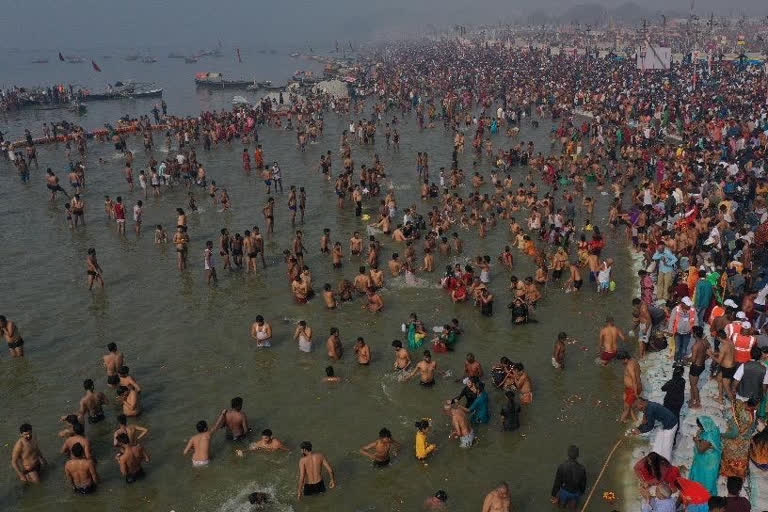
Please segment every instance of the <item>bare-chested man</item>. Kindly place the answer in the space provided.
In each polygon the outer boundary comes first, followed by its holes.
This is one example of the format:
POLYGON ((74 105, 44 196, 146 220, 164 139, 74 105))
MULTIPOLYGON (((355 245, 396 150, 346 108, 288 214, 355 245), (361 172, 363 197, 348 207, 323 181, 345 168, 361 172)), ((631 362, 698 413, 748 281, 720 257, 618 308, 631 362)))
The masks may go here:
POLYGON ((113 444, 116 448, 118 445, 117 437, 124 432, 128 437, 130 443, 134 443, 141 440, 148 434, 149 430, 142 426, 135 424, 128 425, 127 420, 127 416, 121 413, 117 418, 118 427, 113 434, 113 444))
POLYGON ((416 375, 417 373, 420 374, 420 385, 426 387, 432 387, 435 383, 435 375, 437 371, 437 363, 433 361, 429 350, 425 350, 423 353, 423 358, 410 373, 407 378, 409 379, 416 375))
POLYGON ((280 439, 273 437, 273 432, 268 428, 262 431, 260 440, 252 443, 248 446, 251 451, 263 450, 267 452, 286 451, 290 451, 280 439))
POLYGON ((639 298, 635 298, 632 302, 636 315, 637 327, 638 349, 638 359, 641 359, 645 355, 651 332, 653 327, 653 323, 648 304, 643 301, 639 298))
POLYGON ((213 434, 219 429, 224 422, 222 419, 228 410, 224 409, 215 423, 213 429, 209 431, 207 422, 201 419, 196 425, 196 429, 198 433, 190 438, 183 452, 184 456, 192 452, 192 466, 197 467, 207 466, 210 463, 211 453, 210 445, 213 434))
POLYGON ((691 349, 691 365, 689 371, 690 397, 689 407, 693 409, 701 407, 700 391, 698 387, 699 377, 704 371, 707 358, 710 351, 710 344, 704 337, 704 332, 702 327, 697 325, 692 327, 692 331, 694 343, 691 349))
POLYGON ((326 345, 328 356, 331 360, 336 361, 342 358, 343 352, 343 348, 338 328, 332 327, 330 330, 330 335, 327 340, 326 345))
POLYGON ((223 426, 225 427, 225 439, 232 441, 239 441, 246 438, 250 429, 248 425, 248 420, 246 414, 242 411, 243 401, 242 397, 236 397, 231 400, 231 409, 225 409, 219 420, 221 424, 214 428, 214 431, 223 426))
POLYGON ((638 419, 635 416, 633 406, 637 398, 642 395, 643 387, 641 377, 641 370, 638 363, 627 351, 621 350, 617 355, 617 359, 624 364, 624 370, 623 379, 624 383, 623 410, 620 419, 621 422, 626 423, 631 416, 633 423, 638 419))
POLYGON ((120 385, 117 390, 118 400, 122 405, 123 414, 129 417, 136 417, 140 415, 142 410, 139 393, 134 386, 130 385, 126 386, 120 385))
POLYGON ((471 448, 475 438, 475 434, 471 426, 468 414, 468 409, 464 408, 456 400, 451 400, 445 405, 444 410, 451 418, 452 430, 449 437, 459 439, 459 446, 462 448, 471 448))
POLYGON ((104 392, 94 392, 94 383, 92 379, 86 379, 83 384, 85 391, 85 395, 81 398, 77 414, 80 422, 83 423, 86 415, 89 423, 97 423, 104 420, 104 414, 102 406, 107 402, 104 392))
POLYGON ((738 367, 734 359, 735 349, 732 340, 726 335, 725 331, 721 329, 715 333, 716 338, 719 342, 719 352, 708 351, 708 355, 719 365, 718 382, 719 391, 716 399, 719 403, 723 403, 723 391, 732 402, 734 398, 731 383, 738 367))
POLYGON ((608 364, 616 357, 618 350, 618 340, 624 341, 625 339, 623 332, 619 328, 614 325, 614 320, 612 316, 608 316, 606 319, 606 325, 601 329, 599 339, 598 349, 600 352, 600 357, 596 362, 604 366, 608 364))
POLYGON ((150 463, 150 457, 141 444, 130 441, 126 433, 121 433, 117 435, 118 451, 116 458, 121 474, 125 477, 126 483, 131 484, 142 478, 144 474, 142 463, 150 463))
POLYGON ((298 485, 297 496, 299 500, 304 496, 314 495, 324 493, 326 489, 324 481, 322 477, 322 468, 326 470, 330 479, 328 487, 332 489, 336 485, 334 472, 330 464, 324 455, 320 453, 312 452, 312 445, 310 441, 305 441, 300 444, 302 456, 299 462, 298 485))
POLYGON ((392 253, 391 259, 388 263, 388 265, 390 272, 393 277, 397 277, 402 271, 402 264, 399 259, 399 253, 392 253))
POLYGON ((384 305, 380 295, 372 288, 369 288, 366 293, 366 299, 367 301, 363 308, 375 313, 380 312, 383 308, 384 305))
POLYGON ((498 486, 487 494, 484 500, 483 505, 482 512, 511 512, 511 503, 509 495, 509 488, 507 482, 500 482, 498 486))
POLYGON ((391 458, 391 453, 392 449, 398 450, 401 444, 394 440, 390 431, 386 428, 381 428, 378 439, 362 447, 359 452, 373 461, 373 465, 378 468, 385 467, 389 465, 391 458))
POLYGON ((66 456, 71 456, 72 447, 76 444, 80 444, 84 451, 84 455, 86 459, 92 459, 91 441, 85 436, 83 423, 75 423, 72 427, 73 434, 65 440, 60 450, 60 453, 66 456))
POLYGON ((520 403, 523 405, 530 405, 533 399, 532 386, 531 380, 522 363, 515 363, 512 367, 512 374, 514 385, 518 392, 520 399, 520 403))
POLYGON ((371 358, 370 348, 365 342, 363 337, 358 337, 356 341, 354 349, 357 359, 358 364, 363 365, 369 365, 371 358))
POLYGON ((580 270, 578 265, 578 261, 569 264, 569 278, 564 287, 566 292, 576 292, 583 286, 583 281, 580 270))
POLYGON ((483 377, 484 373, 481 363, 477 361, 473 353, 467 353, 466 358, 464 365, 464 378, 475 378, 480 379, 483 377))
POLYGON ((15 323, 15 322, 8 320, 4 315, 0 315, 0 333, 5 339, 8 345, 12 357, 23 357, 23 349, 24 341, 15 323))
POLYGON ((87 250, 86 265, 89 291, 93 288, 94 283, 98 282, 102 289, 104 286, 104 281, 102 275, 103 271, 98 262, 96 256, 96 252, 94 248, 90 248, 87 250))
POLYGON ((118 369, 124 365, 124 355, 119 351, 117 346, 114 342, 110 342, 107 346, 109 353, 103 356, 103 362, 107 376, 107 384, 114 389, 119 384, 118 369))
POLYGON ((14 446, 11 458, 11 465, 16 473, 20 481, 27 483, 39 483, 42 465, 47 465, 47 462, 40 450, 37 439, 32 432, 32 425, 25 423, 20 426, 20 438, 14 446))
POLYGON ((403 348, 401 340, 393 340, 392 345, 394 349, 395 353, 394 369, 399 370, 404 372, 410 367, 411 361, 409 352, 403 348))
POLYGON ((93 459, 86 457, 84 447, 79 443, 75 443, 72 447, 71 452, 72 458, 66 462, 64 469, 65 474, 72 486, 74 492, 80 494, 90 494, 96 490, 96 486, 99 481, 99 476, 93 459))
POLYGON ((350 254, 350 260, 352 256, 358 256, 358 257, 362 254, 363 248, 363 240, 356 230, 353 235, 349 240, 350 254))

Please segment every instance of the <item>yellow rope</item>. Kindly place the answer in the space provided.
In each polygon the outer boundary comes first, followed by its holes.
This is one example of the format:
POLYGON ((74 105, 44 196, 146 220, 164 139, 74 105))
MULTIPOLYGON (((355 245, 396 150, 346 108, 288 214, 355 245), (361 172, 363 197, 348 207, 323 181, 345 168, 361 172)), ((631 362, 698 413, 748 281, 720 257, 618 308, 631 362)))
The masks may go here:
POLYGON ((614 444, 613 448, 606 459, 600 472, 592 487, 592 488, 580 512, 585 512, 590 501, 596 488, 606 469, 614 453, 618 447, 622 442, 624 438, 622 437, 614 444))

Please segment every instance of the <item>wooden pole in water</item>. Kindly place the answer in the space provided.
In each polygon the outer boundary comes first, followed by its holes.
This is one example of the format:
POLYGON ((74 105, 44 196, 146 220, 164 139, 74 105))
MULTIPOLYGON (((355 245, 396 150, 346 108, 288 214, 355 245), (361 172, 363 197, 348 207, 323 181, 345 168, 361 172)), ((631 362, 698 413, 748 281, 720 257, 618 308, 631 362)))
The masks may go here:
POLYGON ((622 442, 624 438, 622 436, 615 444, 612 449, 608 455, 598 476, 594 483, 592 488, 580 512, 585 512, 590 501, 596 488, 604 473, 614 453, 618 447, 622 442))

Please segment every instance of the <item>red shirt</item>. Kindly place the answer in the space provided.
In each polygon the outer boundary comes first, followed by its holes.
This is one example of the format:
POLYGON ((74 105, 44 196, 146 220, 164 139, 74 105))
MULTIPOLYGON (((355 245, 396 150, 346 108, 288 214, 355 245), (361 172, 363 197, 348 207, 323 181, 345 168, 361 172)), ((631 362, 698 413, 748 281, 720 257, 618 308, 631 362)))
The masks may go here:
POLYGON ((123 204, 121 203, 116 203, 114 207, 115 219, 125 220, 125 209, 123 204))

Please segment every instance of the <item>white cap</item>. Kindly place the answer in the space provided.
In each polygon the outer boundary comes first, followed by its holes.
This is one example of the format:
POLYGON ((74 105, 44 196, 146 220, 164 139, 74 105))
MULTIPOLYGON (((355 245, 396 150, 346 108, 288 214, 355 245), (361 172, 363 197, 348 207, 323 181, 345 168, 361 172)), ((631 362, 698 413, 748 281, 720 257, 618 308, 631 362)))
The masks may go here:
POLYGON ((746 320, 747 317, 745 313, 741 311, 740 311, 736 313, 736 318, 743 319, 741 320, 746 320))
POLYGON ((687 306, 691 307, 693 304, 693 303, 690 297, 687 296, 683 298, 681 302, 687 306))
POLYGON ((747 329, 751 328, 751 323, 748 321, 743 321, 742 323, 741 321, 742 328, 747 329))
POLYGON ((736 303, 731 299, 726 299, 728 300, 724 301, 723 305, 729 307, 734 308, 734 309, 738 307, 736 303))

